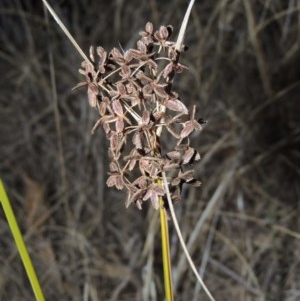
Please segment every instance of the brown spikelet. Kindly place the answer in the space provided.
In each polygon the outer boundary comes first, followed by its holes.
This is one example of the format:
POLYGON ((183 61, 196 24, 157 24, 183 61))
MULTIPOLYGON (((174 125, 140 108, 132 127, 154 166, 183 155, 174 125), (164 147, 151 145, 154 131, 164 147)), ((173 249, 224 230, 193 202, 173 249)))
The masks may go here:
POLYGON ((162 172, 166 172, 173 201, 179 201, 182 185, 187 183, 198 187, 201 183, 193 177, 192 165, 200 159, 200 155, 190 144, 190 136, 193 132, 202 130, 201 122, 196 119, 196 107, 194 106, 190 112, 178 95, 172 88, 172 79, 176 73, 181 73, 186 67, 178 63, 179 52, 175 50, 175 42, 169 40, 173 30, 172 26, 162 26, 155 31, 152 23, 148 22, 144 30, 139 32, 141 37, 137 42, 136 47, 122 52, 117 48, 107 51, 102 47, 90 47, 90 56, 92 63, 83 62, 81 72, 85 77, 85 82, 81 83, 76 87, 87 86, 89 104, 98 110, 100 117, 93 127, 93 133, 98 127, 102 126, 109 142, 110 173, 106 183, 108 187, 114 187, 120 190, 127 190, 126 208, 134 202, 140 210, 144 201, 150 201, 155 209, 159 209, 159 199, 166 194, 164 187, 160 185, 162 181, 162 172), (160 133, 166 136, 167 145, 160 145, 160 133))

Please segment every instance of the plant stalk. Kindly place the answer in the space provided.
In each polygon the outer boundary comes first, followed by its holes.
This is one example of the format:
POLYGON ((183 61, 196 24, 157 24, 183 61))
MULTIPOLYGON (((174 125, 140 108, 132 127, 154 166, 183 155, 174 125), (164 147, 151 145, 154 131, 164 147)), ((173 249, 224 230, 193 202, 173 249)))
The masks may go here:
POLYGON ((161 197, 160 202, 160 217, 161 231, 162 253, 163 264, 164 284, 166 300, 167 301, 172 301, 174 300, 173 295, 173 286, 171 270, 170 249, 169 238, 169 234, 168 223, 165 209, 164 208, 164 203, 161 197))
POLYGON ((15 216, 11 206, 4 187, 0 178, 0 200, 11 231, 13 235, 17 248, 19 252, 30 282, 36 299, 38 301, 45 301, 44 295, 40 286, 39 281, 28 252, 21 233, 15 216))

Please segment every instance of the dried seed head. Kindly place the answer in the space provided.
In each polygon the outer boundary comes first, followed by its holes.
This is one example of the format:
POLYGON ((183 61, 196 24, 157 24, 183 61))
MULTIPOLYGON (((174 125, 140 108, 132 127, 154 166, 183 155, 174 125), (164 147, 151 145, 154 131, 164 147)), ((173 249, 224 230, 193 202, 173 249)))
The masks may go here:
POLYGON ((160 205, 160 198, 166 198, 166 193, 162 183, 162 172, 166 172, 170 186, 172 200, 176 202, 180 200, 181 187, 184 183, 199 186, 200 182, 193 177, 192 164, 200 159, 200 155, 190 144, 190 135, 194 132, 202 129, 200 120, 195 118, 196 112, 195 105, 190 112, 176 92, 172 91, 172 80, 175 74, 183 71, 184 66, 178 63, 179 54, 175 49, 175 42, 169 40, 173 30, 172 26, 161 26, 158 31, 154 31, 153 24, 149 22, 145 25, 145 30, 140 32, 141 39, 137 41, 137 49, 129 49, 123 53, 117 48, 107 51, 102 47, 90 47, 90 57, 93 64, 84 62, 80 71, 85 77, 85 81, 77 86, 87 86, 89 104, 93 107, 97 107, 100 117, 93 127, 93 132, 101 125, 109 142, 110 173, 106 183, 108 187, 114 187, 120 190, 127 190, 126 208, 134 202, 140 210, 144 201, 150 200, 154 208, 158 209, 160 205), (167 145, 160 145, 160 133, 166 136, 167 145))

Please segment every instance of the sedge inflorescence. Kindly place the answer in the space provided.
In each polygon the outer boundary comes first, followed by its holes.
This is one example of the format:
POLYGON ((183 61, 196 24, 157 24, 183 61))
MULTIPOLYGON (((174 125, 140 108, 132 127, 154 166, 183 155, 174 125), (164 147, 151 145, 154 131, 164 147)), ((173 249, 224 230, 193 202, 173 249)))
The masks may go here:
POLYGON ((189 111, 172 87, 174 75, 182 72, 185 67, 178 62, 179 56, 184 49, 176 50, 175 43, 169 40, 172 30, 172 26, 162 26, 155 32, 152 23, 148 22, 145 26, 145 30, 140 32, 141 37, 137 42, 137 48, 124 51, 114 48, 108 52, 102 47, 90 48, 90 62, 83 61, 80 71, 85 77, 85 81, 77 85, 77 87, 87 85, 88 98, 90 105, 98 110, 100 117, 94 126, 92 132, 102 125, 109 144, 108 152, 110 160, 107 186, 127 191, 126 207, 134 203, 141 209, 143 201, 150 200, 154 208, 159 208, 161 199, 166 200, 166 193, 162 179, 162 173, 166 172, 171 197, 173 202, 180 200, 181 188, 184 183, 199 186, 200 182, 194 178, 192 166, 194 162, 200 159, 198 151, 191 147, 189 136, 195 131, 201 131, 201 121, 195 119, 195 106, 189 111), (166 135, 166 139, 161 138, 166 135))

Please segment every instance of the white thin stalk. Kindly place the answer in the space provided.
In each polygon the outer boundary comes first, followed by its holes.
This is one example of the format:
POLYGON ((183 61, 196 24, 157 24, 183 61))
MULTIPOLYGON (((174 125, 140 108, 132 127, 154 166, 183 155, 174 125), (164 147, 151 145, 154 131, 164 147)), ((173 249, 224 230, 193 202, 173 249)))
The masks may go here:
POLYGON ((53 17, 70 41, 82 57, 86 62, 91 63, 91 61, 85 54, 81 48, 72 36, 70 32, 68 30, 55 12, 50 5, 46 0, 42 0, 47 9, 53 17))
POLYGON ((182 47, 185 34, 185 33, 192 8, 194 4, 195 0, 191 0, 187 9, 182 23, 181 26, 178 37, 176 42, 175 49, 179 52, 180 52, 182 47))

